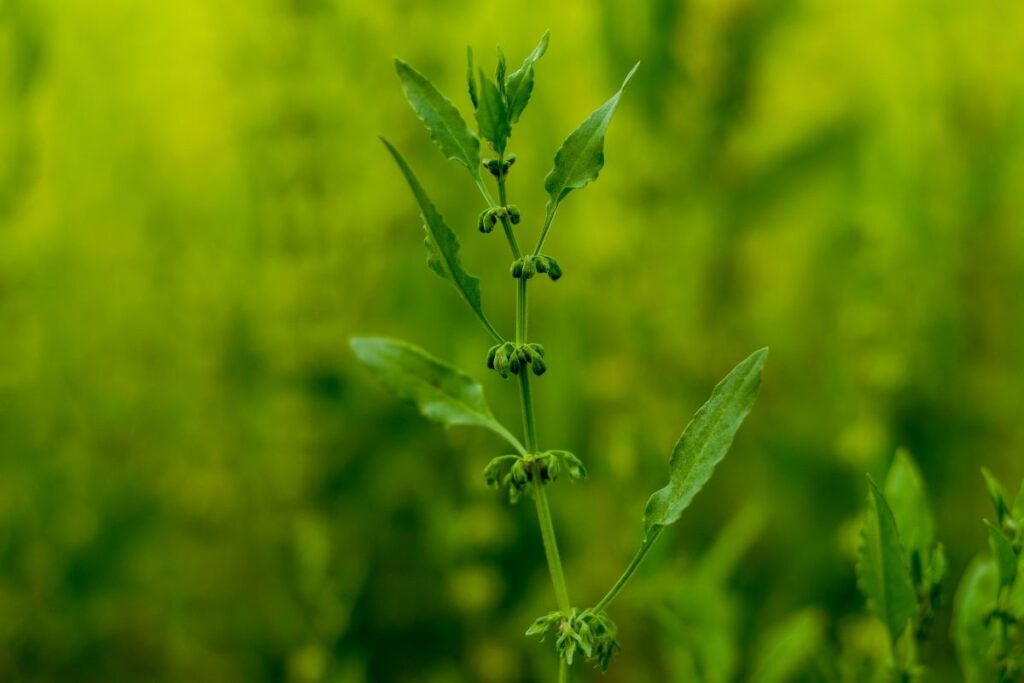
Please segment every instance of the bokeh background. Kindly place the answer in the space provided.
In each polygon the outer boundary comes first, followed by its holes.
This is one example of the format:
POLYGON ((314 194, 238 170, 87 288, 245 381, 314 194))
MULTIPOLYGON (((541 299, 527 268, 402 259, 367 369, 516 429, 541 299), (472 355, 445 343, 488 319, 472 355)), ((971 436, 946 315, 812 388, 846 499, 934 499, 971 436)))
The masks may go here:
MULTIPOLYGON (((505 244, 472 229, 481 203, 465 172, 439 155, 402 97, 390 60, 399 54, 426 73, 468 113, 463 47, 470 43, 488 69, 498 42, 516 65, 548 27, 552 46, 538 66, 534 98, 513 138, 512 200, 524 210, 523 240, 533 240, 543 208, 542 178, 561 139, 642 60, 611 127, 601 179, 565 201, 548 244, 567 276, 533 286, 531 332, 548 349, 550 373, 536 383, 541 444, 575 451, 591 471, 588 482, 554 487, 552 502, 574 602, 591 605, 616 578, 639 542, 642 504, 665 481, 667 453, 716 380, 755 347, 772 346, 761 398, 729 457, 613 608, 624 648, 608 682, 753 680, 763 658, 790 664, 760 680, 867 681, 885 659, 885 640, 856 590, 852 560, 867 471, 881 478, 896 447, 908 446, 921 465, 952 566, 947 605, 967 560, 986 546, 981 517, 990 514, 978 468, 987 464, 1015 491, 1024 470, 1024 5, 1016 1, 621 0, 495 3, 329 0, 0 0, 0 681, 229 681, 489 683, 552 680, 553 653, 521 632, 553 603, 532 505, 512 507, 482 484, 481 469, 503 446, 485 432, 441 429, 383 391, 347 351, 350 334, 375 333, 403 337, 470 371, 482 381, 499 417, 518 427, 516 388, 482 367, 489 340, 452 290, 425 268, 417 208, 375 136, 384 132, 402 149, 462 240, 466 266, 481 277, 485 303, 499 327, 510 330, 515 300, 505 244)), ((959 681, 948 633, 948 608, 927 654, 933 681, 959 681)))

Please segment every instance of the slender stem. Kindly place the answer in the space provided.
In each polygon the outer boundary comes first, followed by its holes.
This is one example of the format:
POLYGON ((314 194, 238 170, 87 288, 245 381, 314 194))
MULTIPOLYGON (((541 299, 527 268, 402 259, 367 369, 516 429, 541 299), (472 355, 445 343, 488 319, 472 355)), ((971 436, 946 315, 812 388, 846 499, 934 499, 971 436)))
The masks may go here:
POLYGON ((552 519, 544 486, 539 480, 534 479, 534 496, 542 534, 543 542, 558 606, 563 615, 567 617, 572 613, 564 574, 557 545, 552 519))
POLYGON ((535 453, 539 451, 536 426, 533 407, 529 375, 525 368, 519 372, 521 404, 526 446, 529 453, 535 453))
POLYGON ((563 658, 559 658, 560 663, 559 670, 559 677, 558 679, 559 683, 568 683, 569 679, 569 667, 567 663, 563 658))
POLYGON ((533 252, 534 256, 539 255, 547 236, 554 217, 557 210, 557 205, 548 207, 541 233, 536 246, 533 252))
POLYGON ((640 565, 654 544, 664 527, 660 526, 654 526, 647 534, 642 544, 622 575, 616 582, 608 592, 593 609, 595 612, 599 612, 607 608, 616 597, 629 580, 640 565))

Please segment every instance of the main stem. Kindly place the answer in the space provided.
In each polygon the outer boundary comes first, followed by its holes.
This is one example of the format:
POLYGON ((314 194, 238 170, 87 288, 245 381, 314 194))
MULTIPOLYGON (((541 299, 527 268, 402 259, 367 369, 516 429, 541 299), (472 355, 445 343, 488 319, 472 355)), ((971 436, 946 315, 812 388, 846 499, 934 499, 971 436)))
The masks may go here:
MULTIPOLYGON (((568 617, 572 610, 545 487, 538 479, 534 479, 533 490, 546 558, 559 610, 568 617)), ((521 403, 526 447, 529 453, 537 453, 539 450, 528 368, 522 368, 519 374, 521 403)), ((516 344, 520 345, 527 342, 528 322, 527 278, 520 278, 517 283, 516 330, 516 344)), ((512 251, 516 259, 522 255, 508 218, 503 218, 502 222, 512 251)), ((498 173, 498 187, 501 206, 507 206, 507 193, 504 173, 498 173)), ((564 660, 560 665, 559 681, 566 681, 569 672, 564 660)), ((499 168, 503 168, 504 154, 499 159, 499 168)))

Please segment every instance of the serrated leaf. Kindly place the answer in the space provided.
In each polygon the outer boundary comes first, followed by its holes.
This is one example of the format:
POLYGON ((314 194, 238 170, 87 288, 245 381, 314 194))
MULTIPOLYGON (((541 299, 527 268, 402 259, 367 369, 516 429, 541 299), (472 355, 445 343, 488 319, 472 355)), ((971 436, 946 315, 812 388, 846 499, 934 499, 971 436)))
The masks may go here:
POLYGON ((990 548, 993 554, 999 575, 999 587, 1001 588, 1012 585, 1017 576, 1018 560, 1010 542, 996 525, 985 519, 984 523, 988 527, 990 548))
POLYGON ((753 406, 760 386, 763 366, 769 351, 764 348, 753 353, 733 369, 714 389, 709 399, 698 411, 684 430, 673 450, 669 464, 670 482, 650 497, 644 512, 644 528, 646 537, 657 527, 663 527, 676 521, 695 496, 711 477, 716 466, 726 454, 736 433, 753 406))
POLYGON ((976 557, 966 571, 957 591, 954 603, 952 633, 961 667, 966 683, 987 683, 996 679, 989 661, 988 653, 993 643, 992 631, 987 622, 987 616, 996 602, 998 582, 998 572, 993 561, 976 557))
POLYGON ((447 158, 456 161, 465 167, 475 179, 481 179, 480 170, 481 161, 479 140, 465 122, 455 105, 436 88, 431 81, 400 59, 395 59, 395 67, 407 100, 414 111, 427 128, 431 138, 447 158))
POLYGON ((480 70, 480 100, 476 115, 480 135, 489 142, 493 150, 500 155, 504 152, 511 129, 505 102, 496 84, 480 70))
POLYGON ((416 346, 394 339, 370 337, 357 337, 350 340, 350 345, 360 361, 372 370, 380 381, 400 397, 414 403, 425 417, 446 425, 463 425, 483 427, 501 435, 522 452, 522 446, 494 417, 485 399, 481 385, 472 378, 416 346))
POLYGON ((390 142, 381 137, 383 143, 391 154, 406 180, 419 206, 424 224, 428 254, 428 264, 435 273, 452 282, 458 292, 495 339, 501 341, 501 336, 486 317, 483 311, 478 279, 466 272, 461 263, 459 242, 456 236, 431 201, 404 158, 390 142))
POLYGON ((467 46, 467 69, 466 73, 468 93, 474 110, 478 107, 478 96, 473 64, 473 52, 471 46, 467 46))
POLYGON ((934 542, 934 526, 921 473, 907 451, 900 449, 896 454, 888 473, 885 483, 885 497, 894 515, 902 544, 908 553, 916 553, 923 561, 928 555, 934 542))
POLYGON ((916 611, 917 599, 911 579, 905 550, 901 544, 895 518, 883 494, 869 476, 869 495, 857 565, 858 583, 867 600, 869 609, 884 622, 894 642, 899 637, 916 611))
POLYGON ((795 679, 820 650, 824 634, 825 620, 820 611, 812 609, 806 609, 773 626, 763 640, 754 658, 753 673, 748 680, 752 683, 782 683, 795 679))
POLYGON ((1001 484, 997 478, 986 468, 982 468, 981 471, 986 483, 987 488, 997 514, 997 524, 1002 525, 1009 511, 1006 502, 1007 497, 1001 484))
POLYGON ((616 93, 587 117, 565 140, 555 155, 554 166, 545 179, 544 187, 549 196, 547 212, 552 213, 564 198, 573 190, 580 189, 596 179, 604 164, 604 136, 624 89, 640 64, 636 64, 631 70, 616 93))
POLYGON ((517 123, 530 100, 534 86, 534 65, 546 52, 549 41, 549 31, 545 31, 538 44, 526 58, 520 68, 510 74, 506 80, 505 89, 511 123, 517 123))

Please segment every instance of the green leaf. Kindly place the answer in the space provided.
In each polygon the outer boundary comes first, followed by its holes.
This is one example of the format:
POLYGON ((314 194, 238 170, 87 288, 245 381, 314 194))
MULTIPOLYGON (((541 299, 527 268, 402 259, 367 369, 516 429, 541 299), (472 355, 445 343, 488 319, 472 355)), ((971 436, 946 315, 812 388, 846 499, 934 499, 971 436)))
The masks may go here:
POLYGON ((1016 523, 1020 526, 1024 526, 1024 480, 1022 483, 1014 501, 1011 514, 1016 523))
POLYGON ((997 478, 986 468, 982 468, 981 471, 986 482, 989 493, 997 514, 997 524, 1002 525, 1009 511, 1006 502, 1007 497, 1001 484, 997 478))
MULTIPOLYGON (((1009 610, 1019 621, 1024 619, 1024 579, 1020 580, 1015 580, 1007 598, 1007 606, 1009 610)), ((1021 553, 1018 558, 1017 577, 1024 576, 1024 553, 1021 553)))
POLYGON ((869 492, 867 509, 858 556, 857 567, 858 583, 867 600, 869 609, 886 624, 893 641, 899 637, 916 611, 917 599, 910 576, 906 554, 900 540, 895 518, 881 491, 869 476, 869 492))
POLYGON ((984 522, 988 528, 989 534, 989 544, 995 560, 999 575, 999 587, 1002 588, 1013 584, 1017 574, 1018 560, 1010 542, 998 527, 985 518, 984 522))
POLYGON ((478 279, 464 271, 459 254, 461 247, 456 236, 431 201, 404 158, 390 142, 381 138, 402 172, 419 206, 424 223, 429 267, 440 276, 451 281, 459 293, 494 338, 498 341, 503 341, 501 336, 486 317, 483 311, 478 279))
POLYGON ((896 454, 888 473, 885 484, 885 496, 895 518, 902 544, 909 554, 917 553, 922 562, 928 555, 934 542, 934 524, 929 507, 922 477, 918 468, 907 451, 900 449, 896 454))
POLYGON ((402 60, 396 58, 395 67, 407 100, 414 111, 427 128, 431 138, 448 159, 454 160, 466 167, 475 179, 480 179, 480 144, 476 136, 468 126, 453 103, 447 98, 425 77, 402 60))
POLYGON ((545 31, 538 44, 535 48, 526 58, 520 68, 510 74, 506 80, 505 89, 511 122, 516 124, 530 100, 534 85, 534 65, 546 52, 549 41, 549 31, 545 31))
POLYGON ((413 345, 390 338, 357 337, 350 340, 351 347, 360 361, 370 368, 381 382, 400 397, 414 403, 425 417, 446 425, 463 425, 483 427, 501 435, 521 453, 525 452, 522 446, 494 417, 484 397, 482 386, 469 376, 413 345))
POLYGON ((994 562, 976 556, 966 571, 957 591, 954 603, 952 633, 961 667, 966 683, 986 683, 997 680, 987 656, 995 640, 987 618, 997 598, 998 574, 994 562))
POLYGON ((795 679, 820 650, 824 635, 825 623, 824 616, 818 610, 806 609, 773 626, 762 642, 754 658, 753 673, 748 680, 752 683, 782 683, 795 679))
POLYGON ((565 139, 555 156, 553 168, 546 177, 544 187, 549 196, 548 212, 552 213, 564 198, 573 190, 582 188, 596 179, 604 164, 604 135, 624 89, 640 64, 636 64, 627 75, 620 89, 607 101, 593 112, 565 139))
POLYGON ((466 74, 468 91, 474 110, 478 107, 478 100, 477 87, 474 73, 473 60, 473 52, 471 46, 467 46, 467 69, 466 74))
POLYGON ((670 481, 666 486, 653 494, 647 503, 644 515, 645 536, 650 536, 652 531, 675 522, 712 475, 715 467, 726 454, 737 431, 754 404, 761 382, 762 369, 769 350, 764 348, 753 353, 733 369, 714 389, 709 399, 697 412, 685 429, 675 446, 670 459, 670 481))
POLYGON ((495 82, 488 78, 481 69, 480 76, 481 91, 479 106, 476 112, 476 116, 480 133, 483 138, 488 140, 493 150, 499 154, 503 154, 511 128, 504 100, 495 82))

